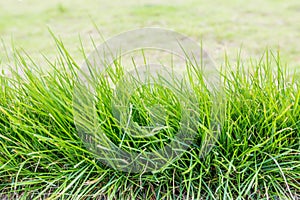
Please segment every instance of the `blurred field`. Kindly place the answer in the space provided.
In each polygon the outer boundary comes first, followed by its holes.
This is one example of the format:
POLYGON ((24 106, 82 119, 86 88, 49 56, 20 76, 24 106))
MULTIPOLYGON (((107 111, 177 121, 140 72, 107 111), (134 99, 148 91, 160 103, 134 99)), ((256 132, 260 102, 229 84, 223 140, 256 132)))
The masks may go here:
MULTIPOLYGON (((281 1, 266 0, 262 1, 256 0, 247 2, 235 0, 223 1, 182 0, 164 1, 155 0, 149 1, 120 1, 88 0, 84 1, 76 0, 54 0, 50 1, 30 0, 11 0, 7 1, 1 0, 0 5, 0 36, 8 50, 14 44, 16 48, 23 48, 38 62, 42 60, 41 53, 51 58, 57 55, 53 40, 49 32, 48 27, 53 31, 55 35, 60 36, 71 53, 80 62, 82 58, 79 49, 80 45, 79 36, 83 42, 84 47, 88 54, 92 49, 91 36, 99 44, 103 41, 97 32, 93 22, 98 26, 104 37, 108 38, 121 32, 141 27, 161 27, 175 30, 192 37, 198 41, 202 40, 204 47, 213 58, 221 62, 226 51, 233 60, 238 52, 242 48, 242 58, 261 56, 266 48, 279 49, 285 61, 294 67, 300 65, 300 4, 299 0, 281 1)), ((5 53, 1 50, 0 55, 2 65, 6 63, 5 53)))

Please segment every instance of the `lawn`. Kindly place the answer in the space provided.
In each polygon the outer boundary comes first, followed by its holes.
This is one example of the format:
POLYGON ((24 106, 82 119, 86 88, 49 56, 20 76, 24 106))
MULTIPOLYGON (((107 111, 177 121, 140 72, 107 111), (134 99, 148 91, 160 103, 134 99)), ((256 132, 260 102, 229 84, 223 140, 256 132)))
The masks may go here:
MULTIPOLYGON (((40 52, 55 58, 56 53, 54 43, 48 31, 48 27, 57 35, 61 37, 72 55, 80 61, 79 40, 80 36, 86 50, 90 51, 94 48, 90 41, 90 35, 96 40, 96 44, 103 42, 95 28, 94 23, 98 26, 105 39, 125 31, 142 27, 160 27, 175 30, 187 35, 198 41, 202 40, 204 47, 212 57, 222 63, 225 51, 229 54, 231 59, 235 60, 237 53, 241 48, 244 54, 243 59, 251 57, 260 57, 266 48, 279 49, 285 60, 292 66, 299 66, 300 40, 300 25, 297 21, 300 17, 300 3, 296 0, 285 2, 268 0, 263 2, 256 0, 247 3, 235 0, 231 0, 226 2, 219 0, 211 2, 192 0, 182 1, 178 0, 172 1, 144 1, 140 2, 134 1, 96 1, 88 0, 84 2, 77 0, 73 0, 41 2, 36 0, 14 0, 0 2, 0 36, 10 48, 12 42, 18 48, 22 47, 34 58, 41 60, 40 52)), ((4 56, 1 50, 0 59, 4 56)))
MULTIPOLYGON (((300 199, 300 86, 299 82, 300 24, 296 22, 300 17, 300 3, 296 1, 252 1, 247 3, 239 1, 220 1, 206 2, 186 0, 141 2, 127 1, 86 1, 72 0, 42 2, 35 0, 0 2, 0 31, 3 44, 0 60, 3 71, 0 76, 0 199, 195 199, 300 199), (94 105, 95 115, 88 116, 83 114, 92 107, 82 105, 80 101, 89 102, 87 88, 79 82, 79 73, 86 56, 94 50, 94 46, 116 34, 133 29, 150 26, 172 29, 188 36, 199 42, 217 66, 221 83, 216 93, 209 88, 204 80, 206 75, 200 63, 186 64, 187 78, 182 82, 171 75, 171 79, 155 79, 154 84, 147 84, 139 88, 134 86, 141 81, 129 76, 128 80, 122 79, 127 69, 117 61, 108 65, 106 73, 98 73, 90 68, 97 75, 90 82, 95 92, 94 105), (122 149, 136 155, 165 148, 166 144, 173 140, 180 145, 185 142, 176 138, 176 134, 187 120, 189 125, 186 130, 193 131, 195 136, 189 148, 180 148, 181 153, 176 159, 161 156, 159 162, 166 161, 158 170, 143 170, 143 164, 131 171, 121 170, 123 161, 116 160, 109 151, 100 155, 93 150, 97 147, 107 148, 103 135, 122 149), (134 131, 140 135, 142 127, 147 127, 154 124, 165 124, 156 134, 146 138, 132 135, 134 131), (163 118, 149 114, 149 108, 155 110, 157 104, 165 108, 163 118), (214 144, 207 152, 203 151, 208 137, 214 144), (123 112, 116 110, 118 98, 125 99, 126 105, 119 105, 123 112), (101 130, 101 134, 84 128, 86 124, 101 130), (112 83, 123 87, 115 93, 112 83), (123 119, 129 116, 135 124, 123 119), (212 114, 215 108, 219 111, 217 115, 212 114), (213 118, 217 116, 218 120, 217 127, 213 118), (91 131, 89 137, 82 133, 91 131), (165 89, 164 84, 173 86, 165 89), (213 106, 217 98, 219 104, 213 106)), ((146 163, 153 161, 149 156, 146 163)))

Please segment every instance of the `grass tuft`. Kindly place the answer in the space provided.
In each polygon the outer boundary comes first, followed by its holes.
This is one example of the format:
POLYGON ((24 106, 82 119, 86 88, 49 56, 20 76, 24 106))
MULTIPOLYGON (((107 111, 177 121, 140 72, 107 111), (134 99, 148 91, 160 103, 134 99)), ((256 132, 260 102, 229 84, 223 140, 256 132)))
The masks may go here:
MULTIPOLYGON (((74 87, 77 83, 79 67, 68 53, 61 42, 57 41, 60 56, 57 62, 48 61, 48 67, 50 72, 46 73, 27 56, 15 52, 14 60, 15 66, 8 69, 10 76, 0 75, 0 197, 12 199, 24 197, 31 199, 103 199, 274 199, 300 199, 300 86, 296 75, 290 74, 280 61, 280 56, 268 52, 256 63, 252 61, 251 66, 244 66, 240 61, 233 65, 227 62, 221 73, 226 101, 226 110, 221 132, 215 145, 205 157, 201 156, 201 139, 197 140, 180 158, 170 163, 160 172, 138 174, 121 172, 114 170, 98 161, 93 153, 87 149, 76 130, 73 115, 73 101, 74 87), (23 73, 18 73, 21 68, 23 73)), ((103 76, 99 75, 97 81, 97 89, 99 122, 106 122, 101 125, 108 137, 117 144, 123 143, 123 147, 128 150, 144 148, 155 149, 160 147, 165 138, 170 138, 178 126, 180 115, 180 106, 175 96, 168 90, 160 87, 146 87, 136 91, 129 100, 133 106, 131 115, 138 123, 146 126, 152 123, 145 106, 159 103, 167 106, 168 121, 164 122, 170 129, 147 139, 138 139, 128 136, 122 138, 122 130, 114 123, 113 112, 109 109, 113 92, 103 76)), ((193 83, 193 93, 202 100, 198 110, 203 112, 203 117, 211 113, 204 110, 210 107, 211 96, 201 90, 201 80, 198 86, 193 83)), ((120 73, 111 73, 111 77, 117 80, 120 73)), ((199 120, 199 124, 207 126, 206 122, 199 120)))

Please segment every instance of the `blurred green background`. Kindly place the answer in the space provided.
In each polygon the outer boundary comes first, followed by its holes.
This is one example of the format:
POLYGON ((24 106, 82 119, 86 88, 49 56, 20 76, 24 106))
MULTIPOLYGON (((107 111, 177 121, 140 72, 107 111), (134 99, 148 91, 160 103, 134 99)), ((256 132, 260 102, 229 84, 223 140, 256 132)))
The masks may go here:
MULTIPOLYGON (((260 57, 268 47, 275 51, 280 50, 283 60, 293 67, 300 67, 300 1, 296 0, 283 1, 279 0, 255 0, 251 1, 231 0, 226 1, 220 0, 211 1, 193 0, 172 0, 163 1, 159 0, 143 1, 132 0, 126 1, 116 0, 112 1, 96 0, 54 0, 50 1, 32 0, 0 0, 0 36, 10 55, 13 44, 17 49, 22 48, 38 63, 43 60, 41 53, 50 58, 54 58, 57 54, 53 39, 50 34, 48 28, 57 36, 61 38, 70 52, 79 63, 83 59, 80 52, 80 37, 87 54, 91 52, 93 47, 90 37, 94 38, 96 45, 104 41, 97 32, 95 25, 100 29, 104 39, 125 31, 142 27, 160 27, 175 30, 187 35, 200 42, 202 40, 204 48, 208 51, 209 55, 217 61, 222 62, 226 51, 230 59, 235 59, 238 52, 242 49, 242 58, 244 59, 260 57)), ((3 49, 0 53, 0 58, 4 67, 8 63, 3 49)))

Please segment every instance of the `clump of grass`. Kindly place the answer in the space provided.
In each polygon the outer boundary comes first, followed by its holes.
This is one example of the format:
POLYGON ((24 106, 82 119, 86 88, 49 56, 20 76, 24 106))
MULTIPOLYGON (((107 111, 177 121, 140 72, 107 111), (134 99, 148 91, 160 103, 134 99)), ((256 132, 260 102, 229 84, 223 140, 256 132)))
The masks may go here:
POLYGON ((160 71, 153 70, 147 63, 139 69, 136 67, 132 70, 136 76, 130 73, 125 73, 124 68, 118 60, 104 70, 99 72, 88 62, 88 69, 80 70, 79 79, 76 85, 74 95, 74 110, 75 122, 80 136, 84 141, 87 148, 98 155, 98 159, 122 171, 138 172, 143 171, 143 172, 154 171, 161 167, 165 164, 169 165, 180 154, 185 151, 188 146, 195 138, 199 138, 197 145, 206 150, 204 143, 209 143, 208 140, 212 138, 214 132, 210 127, 209 122, 211 110, 208 95, 208 90, 202 79, 202 69, 191 65, 185 77, 175 75, 174 69, 171 68, 165 69, 164 65, 159 67, 160 71), (96 106, 91 102, 95 102, 94 94, 90 93, 88 88, 94 88, 92 89, 96 94, 96 106), (87 71, 94 73, 89 77, 82 71, 87 71), (95 120, 95 113, 97 112, 99 120, 95 120), (93 107, 97 107, 97 111, 92 110, 93 107), (137 72, 140 70, 145 72, 137 72), (206 125, 204 129, 204 122, 206 125))
MULTIPOLYGON (((261 60, 248 66, 243 66, 239 61, 234 67, 226 62, 222 75, 226 100, 225 120, 216 144, 205 157, 201 157, 201 143, 196 143, 178 159, 172 162, 161 171, 154 173, 131 174, 114 170, 98 161, 93 153, 87 149, 78 134, 74 122, 72 105, 74 88, 77 80, 77 72, 79 68, 60 41, 57 41, 60 54, 58 62, 49 62, 50 72, 45 74, 33 61, 27 62, 30 58, 17 53, 14 60, 16 67, 22 68, 24 73, 20 75, 15 68, 10 68, 11 77, 0 75, 0 195, 12 199, 21 197, 40 199, 48 198, 55 199, 71 199, 75 198, 92 199, 203 199, 295 199, 300 197, 300 99, 299 82, 294 75, 290 76, 280 62, 280 57, 267 52, 261 60)), ((111 92, 105 93, 102 86, 97 94, 105 100, 98 106, 100 122, 104 112, 110 113, 107 105, 111 92)), ((134 114, 135 120, 145 125, 149 122, 143 108, 137 107, 134 114)), ((119 140, 111 126, 104 124, 108 134, 117 144, 119 140)), ((129 146, 151 144, 151 140, 135 142, 128 136, 129 146)), ((139 94, 151 94, 137 92, 131 100, 134 105, 141 106, 139 94)), ((157 100, 167 100, 159 88, 155 88, 162 98, 157 100)), ((177 106, 176 101, 167 103, 171 109, 177 106)), ((176 114, 172 121, 176 124, 176 114)), ((203 103, 209 105, 209 99, 203 103)), ((192 90, 197 93, 197 86, 192 90)), ((150 104, 154 101, 148 98, 150 104)))

